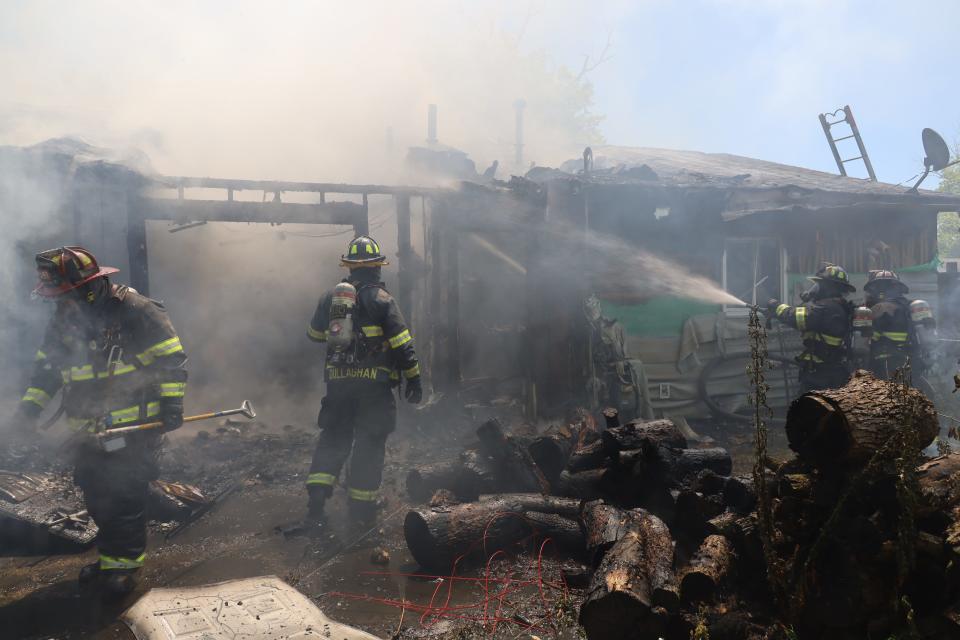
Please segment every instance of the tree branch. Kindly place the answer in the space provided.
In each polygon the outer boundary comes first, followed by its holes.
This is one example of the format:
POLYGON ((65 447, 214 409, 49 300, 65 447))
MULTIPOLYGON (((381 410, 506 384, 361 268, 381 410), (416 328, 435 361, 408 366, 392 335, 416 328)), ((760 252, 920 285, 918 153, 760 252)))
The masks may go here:
POLYGON ((612 36, 612 31, 608 31, 606 42, 598 58, 594 61, 591 60, 591 56, 587 54, 583 55, 584 59, 583 64, 575 79, 578 81, 582 80, 585 76, 612 58, 609 52, 613 45, 612 36))

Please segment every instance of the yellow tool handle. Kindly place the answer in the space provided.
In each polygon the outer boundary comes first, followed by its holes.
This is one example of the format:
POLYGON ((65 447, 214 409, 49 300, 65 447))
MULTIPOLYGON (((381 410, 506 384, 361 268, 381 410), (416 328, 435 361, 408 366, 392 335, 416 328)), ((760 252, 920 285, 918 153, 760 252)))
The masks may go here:
MULTIPOLYGON (((183 418, 184 423, 192 422, 234 415, 241 414, 250 419, 256 418, 256 414, 249 400, 244 400, 240 408, 236 409, 199 414, 183 418)), ((98 437, 109 437, 115 435, 133 432, 145 431, 161 427, 164 425, 163 421, 152 422, 106 430, 97 434, 98 437)))

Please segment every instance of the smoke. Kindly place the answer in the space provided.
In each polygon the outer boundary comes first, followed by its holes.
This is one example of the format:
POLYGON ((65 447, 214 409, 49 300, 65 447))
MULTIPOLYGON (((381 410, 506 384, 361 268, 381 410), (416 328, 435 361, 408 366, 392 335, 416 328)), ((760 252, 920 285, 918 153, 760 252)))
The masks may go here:
POLYGON ((216 1, 203 3, 104 0, 82 4, 20 3, 0 8, 0 24, 16 25, 12 45, 0 47, 0 71, 13 91, 0 98, 0 140, 21 145, 64 134, 79 135, 105 147, 139 147, 151 157, 159 173, 327 181, 392 181, 403 177, 400 166, 408 146, 425 143, 427 104, 439 104, 439 142, 469 151, 481 169, 497 159, 505 170, 513 170, 515 100, 525 100, 525 163, 556 164, 598 138, 590 84, 543 52, 544 33, 595 24, 567 42, 577 50, 590 51, 607 36, 591 10, 576 3, 449 3, 428 1, 343 3, 216 1))
MULTIPOLYGON (((0 237, 0 296, 5 301, 0 307, 0 391, 4 398, 15 389, 21 391, 21 373, 31 354, 22 343, 25 335, 39 342, 41 334, 37 328, 43 326, 44 310, 41 304, 30 302, 30 287, 33 283, 32 272, 33 242, 60 242, 64 237, 57 235, 57 221, 63 210, 63 175, 44 162, 43 158, 18 150, 0 147, 0 222, 4 226, 0 237)), ((0 408, 0 415, 10 413, 0 408)))
POLYGON ((742 306, 746 304, 723 289, 708 278, 694 274, 682 266, 659 255, 626 243, 614 237, 589 230, 584 236, 584 242, 591 255, 603 256, 599 266, 595 266, 590 274, 595 282, 614 282, 618 286, 620 298, 639 300, 666 295, 709 303, 742 306))

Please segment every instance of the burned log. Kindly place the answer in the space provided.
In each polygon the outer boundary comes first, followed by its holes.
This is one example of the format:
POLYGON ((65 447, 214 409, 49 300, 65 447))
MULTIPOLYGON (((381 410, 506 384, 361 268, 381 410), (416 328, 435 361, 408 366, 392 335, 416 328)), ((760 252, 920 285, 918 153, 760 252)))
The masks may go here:
POLYGON ((592 469, 576 473, 571 473, 567 471, 562 472, 557 483, 557 491, 559 495, 586 500, 592 500, 601 497, 609 492, 610 483, 609 476, 609 470, 603 469, 592 469))
POLYGON ((433 494, 442 489, 450 490, 459 500, 467 502, 475 500, 483 493, 494 493, 497 489, 496 478, 489 460, 478 451, 469 448, 455 460, 421 465, 412 469, 407 474, 407 493, 417 502, 426 502, 433 494))
POLYGON ((532 529, 534 534, 543 542, 548 540, 555 547, 582 557, 585 550, 585 537, 581 526, 578 520, 567 518, 553 513, 525 512, 525 519, 532 529))
POLYGON ((939 512, 946 512, 952 507, 960 503, 960 453, 952 453, 947 455, 936 457, 920 465, 917 469, 917 478, 920 490, 920 499, 918 507, 918 515, 923 516, 939 512))
POLYGON ((689 565, 680 572, 680 590, 681 598, 686 602, 696 602, 713 601, 718 597, 720 589, 726 582, 733 566, 733 552, 731 543, 723 535, 710 535, 703 542, 696 553, 691 559, 689 565))
POLYGON ((579 441, 580 429, 568 425, 558 427, 551 427, 544 434, 533 439, 528 447, 531 457, 547 479, 552 484, 556 483, 569 460, 579 441))
POLYGON ((475 450, 466 450, 455 460, 423 465, 410 469, 406 479, 406 488, 410 497, 419 502, 425 502, 437 491, 443 489, 449 490, 461 501, 474 501, 482 494, 495 492, 497 488, 495 475, 491 463, 487 457, 475 450))
MULTIPOLYGON (((579 516, 580 501, 531 493, 527 494, 507 494, 482 498, 479 502, 413 510, 407 513, 404 523, 404 533, 407 545, 414 559, 423 567, 440 573, 449 571, 458 558, 463 557, 465 561, 483 560, 497 550, 505 549, 530 536, 534 527, 524 514, 530 512, 553 514, 575 521, 579 516)), ((564 522, 563 531, 541 531, 547 537, 563 538, 568 527, 564 522)))
MULTIPOLYGON (((939 432, 937 416, 932 403, 920 391, 877 378, 868 372, 859 369, 843 388, 808 392, 792 403, 787 414, 786 431, 790 447, 803 459, 819 466, 842 464, 850 466, 863 465, 903 427, 907 425, 915 431, 917 445, 922 448, 930 444, 939 432)), ((894 447, 893 455, 899 454, 899 447, 894 447)))
POLYGON ((726 449, 718 447, 699 449, 682 449, 673 462, 673 474, 676 479, 686 480, 695 477, 703 470, 708 469, 721 476, 729 476, 732 471, 732 458, 726 449))
POLYGON ((496 461, 498 472, 512 479, 517 490, 524 491, 535 491, 545 494, 550 494, 550 485, 524 445, 505 433, 498 419, 491 419, 481 425, 477 430, 477 434, 480 440, 482 451, 496 461))
POLYGON ((755 509, 757 501, 757 495, 752 476, 731 476, 725 484, 722 495, 722 501, 728 507, 741 514, 747 514, 755 509))
POLYGON ((605 552, 626 534, 633 520, 629 512, 610 505, 598 500, 584 504, 580 519, 584 530, 586 548, 593 558, 595 562, 599 562, 605 552))
POLYGON ((702 472, 710 470, 718 480, 713 492, 722 491, 722 481, 719 476, 726 476, 732 471, 732 460, 728 452, 722 448, 696 449, 676 449, 660 444, 635 449, 621 450, 616 454, 615 465, 621 475, 634 478, 640 486, 647 488, 656 485, 672 488, 686 487, 697 483, 697 479, 702 472))
POLYGON ((604 466, 608 459, 608 454, 606 449, 602 440, 597 440, 576 450, 571 454, 567 464, 567 470, 572 473, 598 468, 604 466))
POLYGON ((687 447, 687 441, 675 424, 671 420, 662 419, 651 421, 632 421, 620 427, 605 430, 602 435, 604 445, 609 455, 614 456, 621 451, 640 449, 649 450, 662 446, 675 449, 683 449, 687 447))
POLYGON ((719 496, 706 496, 701 493, 690 490, 681 490, 677 496, 675 504, 674 526, 680 537, 697 542, 710 532, 709 521, 724 512, 725 506, 719 496))
POLYGON ((657 637, 663 633, 665 619, 660 611, 675 612, 679 605, 679 590, 673 568, 673 542, 668 528, 659 518, 641 509, 624 512, 625 523, 622 528, 622 535, 605 554, 591 581, 586 598, 580 609, 579 620, 589 639, 622 640, 637 638, 657 637))

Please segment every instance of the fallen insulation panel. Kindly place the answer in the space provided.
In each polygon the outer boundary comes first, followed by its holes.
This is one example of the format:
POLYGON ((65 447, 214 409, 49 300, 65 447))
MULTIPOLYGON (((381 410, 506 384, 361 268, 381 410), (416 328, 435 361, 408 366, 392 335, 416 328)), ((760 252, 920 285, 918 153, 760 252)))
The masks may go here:
POLYGON ((193 587, 151 589, 120 617, 130 628, 138 640, 273 640, 315 638, 334 638, 338 640, 378 640, 375 636, 329 619, 305 596, 275 576, 266 576, 193 587))

